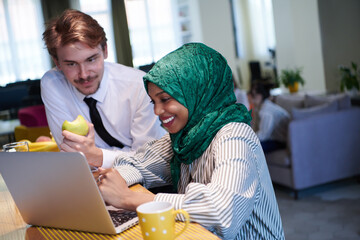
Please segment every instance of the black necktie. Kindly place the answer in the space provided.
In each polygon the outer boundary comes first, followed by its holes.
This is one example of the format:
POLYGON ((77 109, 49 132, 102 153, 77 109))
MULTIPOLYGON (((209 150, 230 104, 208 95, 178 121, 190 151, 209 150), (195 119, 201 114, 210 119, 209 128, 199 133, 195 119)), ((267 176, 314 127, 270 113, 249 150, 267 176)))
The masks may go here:
POLYGON ((91 98, 84 98, 84 100, 89 107, 90 113, 90 117, 95 129, 98 134, 108 145, 117 147, 122 148, 125 146, 119 141, 110 135, 104 126, 99 113, 96 107, 96 105, 97 101, 94 99, 90 97, 91 98))

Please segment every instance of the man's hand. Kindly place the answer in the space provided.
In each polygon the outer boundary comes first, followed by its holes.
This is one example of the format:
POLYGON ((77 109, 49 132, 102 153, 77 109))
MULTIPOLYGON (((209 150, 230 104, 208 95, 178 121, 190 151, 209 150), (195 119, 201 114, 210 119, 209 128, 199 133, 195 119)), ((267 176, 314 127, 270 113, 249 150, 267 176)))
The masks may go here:
POLYGON ((85 136, 81 136, 70 132, 66 130, 63 131, 62 134, 64 137, 63 141, 60 145, 60 150, 64 152, 83 152, 85 155, 89 164, 89 165, 93 166, 98 167, 102 166, 103 160, 103 154, 102 150, 95 145, 95 132, 93 124, 87 122, 89 129, 89 133, 85 136))

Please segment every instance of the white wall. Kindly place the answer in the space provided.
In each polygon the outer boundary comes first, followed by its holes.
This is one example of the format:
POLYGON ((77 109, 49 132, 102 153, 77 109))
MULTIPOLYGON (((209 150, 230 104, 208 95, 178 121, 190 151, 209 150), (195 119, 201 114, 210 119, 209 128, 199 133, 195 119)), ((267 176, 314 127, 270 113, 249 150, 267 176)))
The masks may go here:
POLYGON ((236 68, 236 52, 234 40, 234 35, 232 27, 232 20, 230 4, 228 0, 189 0, 191 12, 190 13, 192 21, 191 29, 193 37, 192 36, 192 41, 201 42, 213 48, 222 54, 227 60, 230 67, 231 68, 236 79, 238 79, 236 68))
POLYGON ((277 62, 278 72, 285 68, 302 67, 303 69, 303 76, 305 80, 304 90, 326 91, 325 82, 324 66, 322 53, 320 27, 317 1, 313 0, 273 0, 273 8, 276 40, 277 62))
MULTIPOLYGON (((305 83, 304 90, 318 91, 321 92, 326 90, 323 55, 322 50, 321 35, 319 19, 318 0, 273 0, 273 8, 275 29, 278 73, 284 68, 302 67, 305 83)), ((249 89, 249 71, 248 63, 252 55, 251 51, 245 51, 245 55, 242 59, 236 58, 236 53, 230 5, 229 0, 188 0, 191 10, 193 41, 202 42, 222 53, 227 60, 237 80, 242 79, 243 83, 242 88, 249 89)), ((251 46, 251 39, 249 36, 249 29, 245 29, 245 48, 251 46)), ((246 8, 246 1, 238 0, 246 8)), ((246 20, 246 12, 243 13, 246 20)), ((246 27, 249 23, 244 23, 246 27)))
POLYGON ((340 82, 341 76, 339 70, 339 65, 343 65, 349 67, 352 61, 360 65, 360 0, 345 0, 341 1, 335 0, 318 0, 320 20, 321 26, 322 44, 326 82, 326 87, 328 91, 335 92, 340 90, 340 82))

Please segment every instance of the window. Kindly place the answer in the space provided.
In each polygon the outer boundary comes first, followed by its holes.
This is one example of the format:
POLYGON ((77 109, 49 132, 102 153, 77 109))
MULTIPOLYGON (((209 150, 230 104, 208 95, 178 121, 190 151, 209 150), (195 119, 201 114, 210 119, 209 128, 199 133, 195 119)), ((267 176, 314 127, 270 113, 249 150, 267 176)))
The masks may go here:
POLYGON ((116 55, 114 39, 112 19, 111 8, 111 4, 110 0, 72 0, 71 3, 72 8, 77 9, 91 16, 98 21, 99 24, 103 27, 106 34, 108 49, 108 56, 107 61, 116 62, 116 55))
POLYGON ((175 1, 169 0, 125 0, 128 23, 133 57, 133 65, 136 67, 149 64, 155 62, 168 53, 174 50, 177 46, 175 29, 177 29, 173 19, 174 13, 174 5, 171 4, 175 1))
POLYGON ((274 49, 275 45, 275 35, 273 15, 272 8, 272 0, 252 0, 248 1, 249 5, 250 14, 250 18, 252 33, 252 38, 254 46, 254 52, 255 56, 263 57, 265 56, 269 56, 269 49, 274 49))
POLYGON ((251 57, 261 59, 267 59, 269 55, 269 49, 275 49, 275 34, 272 7, 272 0, 247 0, 245 1, 231 0, 231 2, 233 13, 233 18, 236 42, 237 54, 240 59, 250 55, 251 57), (252 49, 252 52, 245 52, 246 46, 245 48, 246 36, 250 36, 252 49))
POLYGON ((0 27, 1 31, 0 38, 0 85, 3 86, 9 83, 29 79, 36 79, 41 78, 44 73, 51 67, 49 56, 42 40, 42 34, 44 30, 41 5, 40 0, 0 0, 0 27))

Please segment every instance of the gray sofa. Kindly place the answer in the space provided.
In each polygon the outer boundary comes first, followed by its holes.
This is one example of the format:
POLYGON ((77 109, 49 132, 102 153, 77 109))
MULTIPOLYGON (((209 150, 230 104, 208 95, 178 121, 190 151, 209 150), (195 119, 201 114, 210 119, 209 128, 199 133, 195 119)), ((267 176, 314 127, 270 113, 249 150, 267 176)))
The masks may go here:
POLYGON ((295 191, 295 198, 298 198, 298 191, 322 184, 342 179, 360 175, 360 107, 351 107, 350 98, 345 95, 317 96, 305 95, 282 95, 275 98, 275 102, 287 110, 291 113, 292 119, 289 124, 288 129, 288 137, 287 148, 279 150, 266 154, 270 174, 273 182, 287 187, 295 191))

